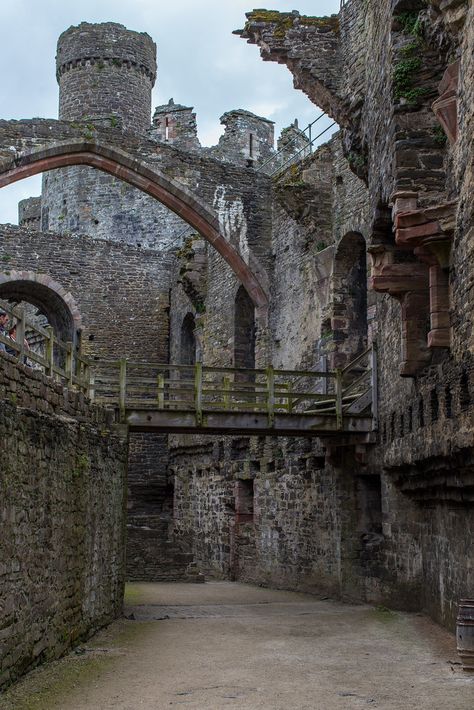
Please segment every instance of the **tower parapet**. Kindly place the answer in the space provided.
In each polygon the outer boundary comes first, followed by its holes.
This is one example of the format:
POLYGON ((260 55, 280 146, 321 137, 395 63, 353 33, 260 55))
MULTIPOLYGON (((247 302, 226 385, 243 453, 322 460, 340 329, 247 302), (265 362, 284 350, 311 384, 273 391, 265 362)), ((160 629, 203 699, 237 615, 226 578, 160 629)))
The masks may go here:
POLYGON ((218 145, 211 149, 212 153, 216 158, 240 165, 246 165, 250 166, 261 163, 271 158, 274 153, 274 123, 268 119, 261 117, 242 109, 236 109, 224 114, 220 120, 225 127, 225 132, 221 137, 218 145))
POLYGON ((30 229, 39 230, 41 225, 41 196, 37 197, 32 197, 21 200, 18 204, 18 221, 20 226, 30 229))
POLYGON ((167 104, 156 107, 153 117, 152 126, 150 136, 161 142, 166 142, 184 149, 200 148, 200 144, 197 135, 197 122, 193 107, 189 107, 178 104, 171 98, 167 104))
POLYGON ((151 107, 151 93, 156 77, 156 45, 148 34, 132 31, 117 23, 90 24, 84 22, 77 26, 73 26, 61 34, 58 41, 56 61, 56 74, 59 86, 59 118, 65 120, 90 120, 116 117, 125 130, 143 131, 150 127, 151 107))

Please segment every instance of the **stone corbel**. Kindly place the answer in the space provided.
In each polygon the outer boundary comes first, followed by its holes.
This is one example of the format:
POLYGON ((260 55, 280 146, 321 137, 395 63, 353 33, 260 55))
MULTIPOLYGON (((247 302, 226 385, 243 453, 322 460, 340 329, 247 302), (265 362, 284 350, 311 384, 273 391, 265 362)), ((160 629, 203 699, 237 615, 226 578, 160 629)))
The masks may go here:
POLYGON ((457 101, 459 74, 459 60, 448 66, 438 87, 440 97, 433 102, 432 109, 446 134, 451 145, 455 143, 457 136, 458 125, 457 116, 457 101))
POLYGON ((417 257, 424 263, 428 265, 429 273, 430 313, 431 329, 428 335, 428 348, 450 347, 451 338, 450 323, 449 272, 451 245, 455 226, 455 216, 456 202, 450 202, 438 206, 398 213, 395 217, 395 239, 397 246, 403 249, 412 249, 417 257))
POLYGON ((400 302, 402 315, 401 331, 402 347, 402 362, 400 370, 401 376, 412 377, 430 361, 430 355, 426 343, 426 323, 428 315, 429 299, 429 290, 428 269, 425 264, 417 263, 405 263, 397 264, 393 263, 393 253, 387 256, 385 248, 380 245, 368 248, 373 261, 370 285, 375 291, 388 293, 400 302))

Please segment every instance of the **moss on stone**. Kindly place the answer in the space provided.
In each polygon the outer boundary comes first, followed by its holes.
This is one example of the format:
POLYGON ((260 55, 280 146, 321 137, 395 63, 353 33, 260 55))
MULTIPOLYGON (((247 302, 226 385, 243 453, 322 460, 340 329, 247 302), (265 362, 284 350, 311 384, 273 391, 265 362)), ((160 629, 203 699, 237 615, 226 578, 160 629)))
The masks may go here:
POLYGON ((281 13, 277 11, 262 9, 257 9, 247 15, 248 19, 245 29, 246 31, 252 23, 260 23, 275 24, 274 36, 280 38, 285 37, 287 31, 295 26, 295 22, 299 25, 316 27, 322 29, 328 28, 336 32, 339 32, 339 20, 337 16, 322 17, 308 16, 301 16, 290 13, 281 13))
POLYGON ((2 710, 50 710, 63 708, 64 698, 68 697, 79 685, 88 684, 97 677, 112 664, 115 658, 105 655, 89 657, 78 657, 70 656, 64 661, 52 663, 49 668, 41 670, 37 676, 29 676, 25 682, 20 683, 6 692, 2 699, 2 710))
POLYGON ((299 24, 302 25, 314 26, 321 29, 328 28, 335 32, 339 32, 340 27, 339 20, 338 16, 334 15, 332 16, 319 17, 307 16, 303 16, 299 17, 299 24))

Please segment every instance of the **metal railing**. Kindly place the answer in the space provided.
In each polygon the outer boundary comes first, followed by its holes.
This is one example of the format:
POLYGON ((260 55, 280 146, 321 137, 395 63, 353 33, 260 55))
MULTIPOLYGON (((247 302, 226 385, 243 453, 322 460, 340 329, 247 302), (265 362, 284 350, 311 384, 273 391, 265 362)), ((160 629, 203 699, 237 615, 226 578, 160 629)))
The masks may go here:
POLYGON ((326 115, 325 111, 320 114, 300 132, 307 137, 307 143, 290 156, 283 160, 282 156, 288 152, 288 147, 281 147, 273 156, 265 161, 256 169, 259 173, 269 166, 273 166, 267 172, 272 176, 285 170, 291 165, 303 159, 312 153, 314 149, 314 143, 331 128, 337 124, 333 122, 322 131, 313 137, 313 127, 326 115))
POLYGON ((16 325, 16 331, 15 340, 0 330, 0 343, 5 347, 5 351, 14 357, 20 362, 34 369, 38 370, 60 382, 65 386, 77 388, 87 394, 90 392, 91 376, 90 362, 74 346, 72 341, 64 342, 56 336, 52 327, 43 327, 33 322, 26 316, 23 308, 17 306, 13 307, 8 302, 0 301, 0 308, 8 314, 12 324, 16 325), (28 348, 28 338, 32 335, 36 341, 36 349, 28 348))
POLYGON ((321 372, 315 371, 275 369, 271 366, 264 369, 247 369, 224 367, 208 367, 199 362, 194 365, 181 365, 133 362, 125 359, 95 363, 90 393, 91 398, 98 403, 119 409, 121 418, 125 419, 127 410, 171 410, 194 413, 197 426, 201 426, 204 412, 263 413, 267 415, 269 428, 273 426, 275 415, 279 413, 314 416, 319 414, 336 418, 337 428, 342 430, 344 417, 362 415, 368 411, 376 415, 374 396, 376 392, 376 351, 374 346, 360 355, 344 369, 321 372))

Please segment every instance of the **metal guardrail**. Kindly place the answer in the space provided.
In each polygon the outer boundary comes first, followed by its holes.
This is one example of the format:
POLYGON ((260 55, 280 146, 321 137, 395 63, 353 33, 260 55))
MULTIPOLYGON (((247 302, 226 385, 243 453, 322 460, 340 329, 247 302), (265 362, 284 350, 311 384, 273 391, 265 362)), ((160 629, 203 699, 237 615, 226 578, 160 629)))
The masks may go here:
POLYGON ((257 172, 261 172, 266 167, 274 164, 275 168, 268 171, 271 176, 284 172, 289 166, 303 159, 312 153, 314 148, 314 143, 331 128, 337 124, 333 122, 322 131, 313 137, 313 126, 327 114, 323 112, 300 132, 307 137, 308 142, 292 155, 284 160, 279 160, 283 154, 287 153, 288 149, 284 147, 279 150, 270 158, 257 167, 257 172))
POLYGON ((39 370, 68 387, 74 387, 87 394, 90 392, 91 373, 90 362, 76 349, 71 341, 65 342, 57 338, 52 327, 48 326, 44 328, 34 323, 26 316, 23 308, 13 307, 8 302, 0 301, 0 308, 7 313, 12 322, 16 324, 16 338, 13 339, 0 331, 0 343, 4 345, 5 349, 19 361, 35 369, 39 370), (39 350, 27 348, 28 336, 34 334, 36 342, 41 344, 39 350))
POLYGON ((267 171, 271 178, 284 173, 286 169, 306 158, 313 153, 314 143, 332 128, 336 125, 336 121, 334 121, 322 131, 313 138, 311 128, 321 118, 327 114, 323 113, 306 127, 303 132, 308 130, 309 134, 308 143, 302 147, 285 160, 278 162, 278 157, 287 152, 285 148, 281 148, 278 152, 259 166, 256 171, 261 172, 267 166, 276 162, 277 164, 274 168, 267 171))

